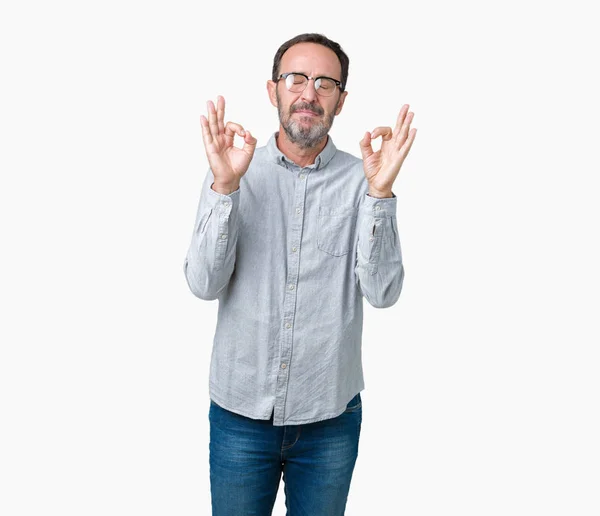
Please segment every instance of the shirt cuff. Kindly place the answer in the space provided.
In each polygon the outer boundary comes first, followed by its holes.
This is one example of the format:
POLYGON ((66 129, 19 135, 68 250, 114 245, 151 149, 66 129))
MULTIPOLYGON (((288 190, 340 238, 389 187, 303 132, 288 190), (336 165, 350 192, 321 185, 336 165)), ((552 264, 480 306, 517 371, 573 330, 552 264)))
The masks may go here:
POLYGON ((373 197, 366 193, 363 204, 361 208, 364 214, 373 216, 377 218, 385 218, 395 216, 397 208, 397 197, 392 193, 393 197, 389 198, 379 198, 373 197))

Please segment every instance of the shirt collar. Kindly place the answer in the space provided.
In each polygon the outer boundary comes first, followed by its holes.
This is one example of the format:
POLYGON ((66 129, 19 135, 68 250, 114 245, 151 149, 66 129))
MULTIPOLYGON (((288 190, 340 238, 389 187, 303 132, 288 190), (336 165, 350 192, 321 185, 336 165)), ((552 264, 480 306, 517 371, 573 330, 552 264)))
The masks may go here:
MULTIPOLYGON (((275 131, 271 136, 266 144, 269 160, 281 166, 285 166, 283 162, 294 163, 282 153, 277 146, 276 139, 279 132, 275 131)), ((337 150, 330 135, 328 135, 328 139, 324 148, 318 156, 317 156, 313 165, 309 165, 308 168, 314 168, 317 170, 322 168, 328 164, 335 154, 337 150)))

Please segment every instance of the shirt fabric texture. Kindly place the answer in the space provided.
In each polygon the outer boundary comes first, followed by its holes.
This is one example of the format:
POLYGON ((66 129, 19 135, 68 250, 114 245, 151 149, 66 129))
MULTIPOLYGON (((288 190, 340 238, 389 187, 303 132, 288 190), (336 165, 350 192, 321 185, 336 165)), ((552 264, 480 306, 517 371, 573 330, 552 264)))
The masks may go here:
POLYGON ((211 399, 225 409, 255 419, 273 420, 275 426, 310 423, 336 417, 342 413, 351 399, 364 389, 362 358, 363 296, 374 308, 390 307, 399 297, 405 277, 396 219, 397 196, 382 199, 369 196, 362 160, 350 154, 336 149, 331 137, 312 165, 300 168, 277 148, 275 131, 265 146, 256 148, 250 165, 237 190, 226 196, 211 189, 214 177, 209 167, 202 187, 191 242, 183 266, 188 286, 194 295, 205 300, 218 299, 218 314, 210 364, 209 393, 211 399))

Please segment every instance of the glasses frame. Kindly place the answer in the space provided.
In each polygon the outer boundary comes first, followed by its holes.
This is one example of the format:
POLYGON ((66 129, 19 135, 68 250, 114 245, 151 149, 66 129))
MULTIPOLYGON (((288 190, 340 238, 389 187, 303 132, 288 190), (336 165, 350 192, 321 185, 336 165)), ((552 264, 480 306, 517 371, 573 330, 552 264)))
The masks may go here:
MULTIPOLYGON (((325 76, 310 77, 303 73, 297 72, 288 72, 282 74, 278 77, 277 82, 282 79, 286 79, 290 75, 299 75, 304 77, 307 81, 305 87, 299 93, 303 92, 306 87, 307 87, 308 83, 312 78, 315 82, 319 79, 326 79, 330 80, 334 82, 341 92, 343 92, 343 84, 339 81, 333 78, 325 76)), ((318 95, 327 97, 327 95, 323 95, 322 93, 319 93, 319 88, 315 90, 318 95)), ((332 95, 328 95, 333 97, 333 92, 332 95)))

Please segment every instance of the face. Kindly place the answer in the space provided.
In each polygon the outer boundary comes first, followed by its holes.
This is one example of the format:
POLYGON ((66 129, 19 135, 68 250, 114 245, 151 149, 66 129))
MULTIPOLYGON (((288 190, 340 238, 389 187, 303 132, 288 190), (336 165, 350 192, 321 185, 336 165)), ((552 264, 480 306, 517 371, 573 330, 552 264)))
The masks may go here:
MULTIPOLYGON (((333 123, 334 117, 341 112, 347 92, 340 93, 338 87, 331 97, 325 97, 318 95, 314 87, 314 81, 310 79, 303 92, 290 92, 286 87, 284 79, 277 82, 269 81, 267 85, 272 104, 278 108, 280 124, 291 142, 305 149, 315 148, 328 133, 333 123)), ((327 76, 341 81, 341 65, 337 56, 333 51, 321 45, 313 43, 299 43, 288 49, 282 57, 279 73, 294 72, 303 73, 310 77, 327 76)))

